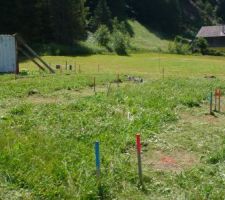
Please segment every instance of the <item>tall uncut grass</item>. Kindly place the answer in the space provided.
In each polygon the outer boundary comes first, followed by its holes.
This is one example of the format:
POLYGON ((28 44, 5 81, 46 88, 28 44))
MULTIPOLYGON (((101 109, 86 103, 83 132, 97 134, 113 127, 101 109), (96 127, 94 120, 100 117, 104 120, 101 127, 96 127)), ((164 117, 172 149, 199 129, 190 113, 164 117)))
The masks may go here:
MULTIPOLYGON (((108 97, 105 93, 79 98, 73 98, 69 101, 34 104, 24 101, 29 91, 35 88, 43 95, 52 96, 56 90, 73 89, 81 88, 90 84, 90 78, 66 76, 61 80, 50 76, 37 79, 29 79, 16 81, 10 80, 4 82, 0 90, 1 108, 7 109, 6 113, 0 119, 0 181, 9 190, 20 190, 26 199, 96 199, 100 196, 95 173, 94 144, 96 140, 100 141, 102 168, 101 184, 102 196, 106 199, 118 199, 121 193, 130 193, 138 191, 138 179, 133 152, 135 145, 135 136, 137 132, 141 133, 143 141, 146 141, 155 134, 159 134, 162 129, 177 120, 177 110, 180 106, 189 107, 199 105, 207 96, 211 88, 222 85, 219 81, 196 80, 186 79, 174 79, 151 81, 141 85, 130 85, 112 90, 108 97), (6 108, 7 101, 14 99, 18 102, 6 108), (127 119, 128 111, 133 116, 133 121, 127 119)), ((192 178, 198 174, 193 171, 181 177, 177 178, 179 186, 185 190, 193 183, 192 178), (190 182, 182 182, 187 178, 190 182)), ((145 177, 146 187, 150 190, 155 188, 150 177, 145 177)), ((199 199, 204 199, 204 191, 199 191, 199 199)), ((101 83, 107 82, 106 78, 102 78, 101 83)), ((222 187, 218 191, 223 192, 222 187)))

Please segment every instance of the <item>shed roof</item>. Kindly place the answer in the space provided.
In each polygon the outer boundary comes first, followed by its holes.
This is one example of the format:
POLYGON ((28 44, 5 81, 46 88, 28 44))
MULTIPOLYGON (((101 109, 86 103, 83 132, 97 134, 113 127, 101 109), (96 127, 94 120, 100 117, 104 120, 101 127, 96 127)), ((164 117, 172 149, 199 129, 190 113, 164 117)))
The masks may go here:
POLYGON ((225 25, 218 25, 216 26, 203 26, 200 30, 197 35, 197 37, 225 37, 225 25))

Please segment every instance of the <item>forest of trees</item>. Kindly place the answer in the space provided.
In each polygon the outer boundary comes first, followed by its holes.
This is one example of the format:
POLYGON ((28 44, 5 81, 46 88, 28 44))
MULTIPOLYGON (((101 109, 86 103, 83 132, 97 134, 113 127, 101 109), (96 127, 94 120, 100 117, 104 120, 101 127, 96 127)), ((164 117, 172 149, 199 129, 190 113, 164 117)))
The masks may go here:
POLYGON ((193 36, 198 28, 204 25, 223 23, 225 19, 225 0, 0 0, 0 34, 9 34, 17 32, 27 39, 31 41, 42 43, 52 42, 64 44, 71 44, 75 41, 85 39, 88 32, 95 32, 99 26, 105 24, 109 29, 112 29, 112 21, 115 16, 122 21, 128 18, 135 19, 148 26, 153 27, 169 35, 174 35, 179 34, 189 36, 193 36))

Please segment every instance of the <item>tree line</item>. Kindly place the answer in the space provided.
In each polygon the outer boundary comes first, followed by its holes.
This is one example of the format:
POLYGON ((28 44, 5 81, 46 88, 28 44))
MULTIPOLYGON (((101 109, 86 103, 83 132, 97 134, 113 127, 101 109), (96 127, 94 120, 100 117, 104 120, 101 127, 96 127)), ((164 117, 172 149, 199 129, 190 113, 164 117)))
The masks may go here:
POLYGON ((75 0, 0 0, 0 34, 6 34, 19 33, 28 40, 41 43, 52 42, 64 44, 71 44, 75 41, 85 39, 89 32, 95 32, 102 24, 112 30, 115 17, 120 21, 124 21, 128 18, 135 19, 148 26, 151 26, 167 34, 173 35, 178 34, 183 34, 189 36, 193 36, 199 27, 203 25, 208 25, 220 23, 224 23, 225 17, 225 0, 150 0, 75 0))

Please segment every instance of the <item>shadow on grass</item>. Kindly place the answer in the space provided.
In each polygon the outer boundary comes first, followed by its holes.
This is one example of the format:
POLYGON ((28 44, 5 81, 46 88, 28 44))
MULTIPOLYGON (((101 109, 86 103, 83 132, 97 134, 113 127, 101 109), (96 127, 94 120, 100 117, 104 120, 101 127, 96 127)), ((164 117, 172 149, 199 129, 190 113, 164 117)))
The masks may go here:
POLYGON ((38 54, 43 55, 62 56, 82 56, 94 54, 98 53, 102 53, 95 50, 77 42, 72 45, 63 45, 54 43, 44 44, 36 44, 32 45, 32 48, 37 51, 38 54))

